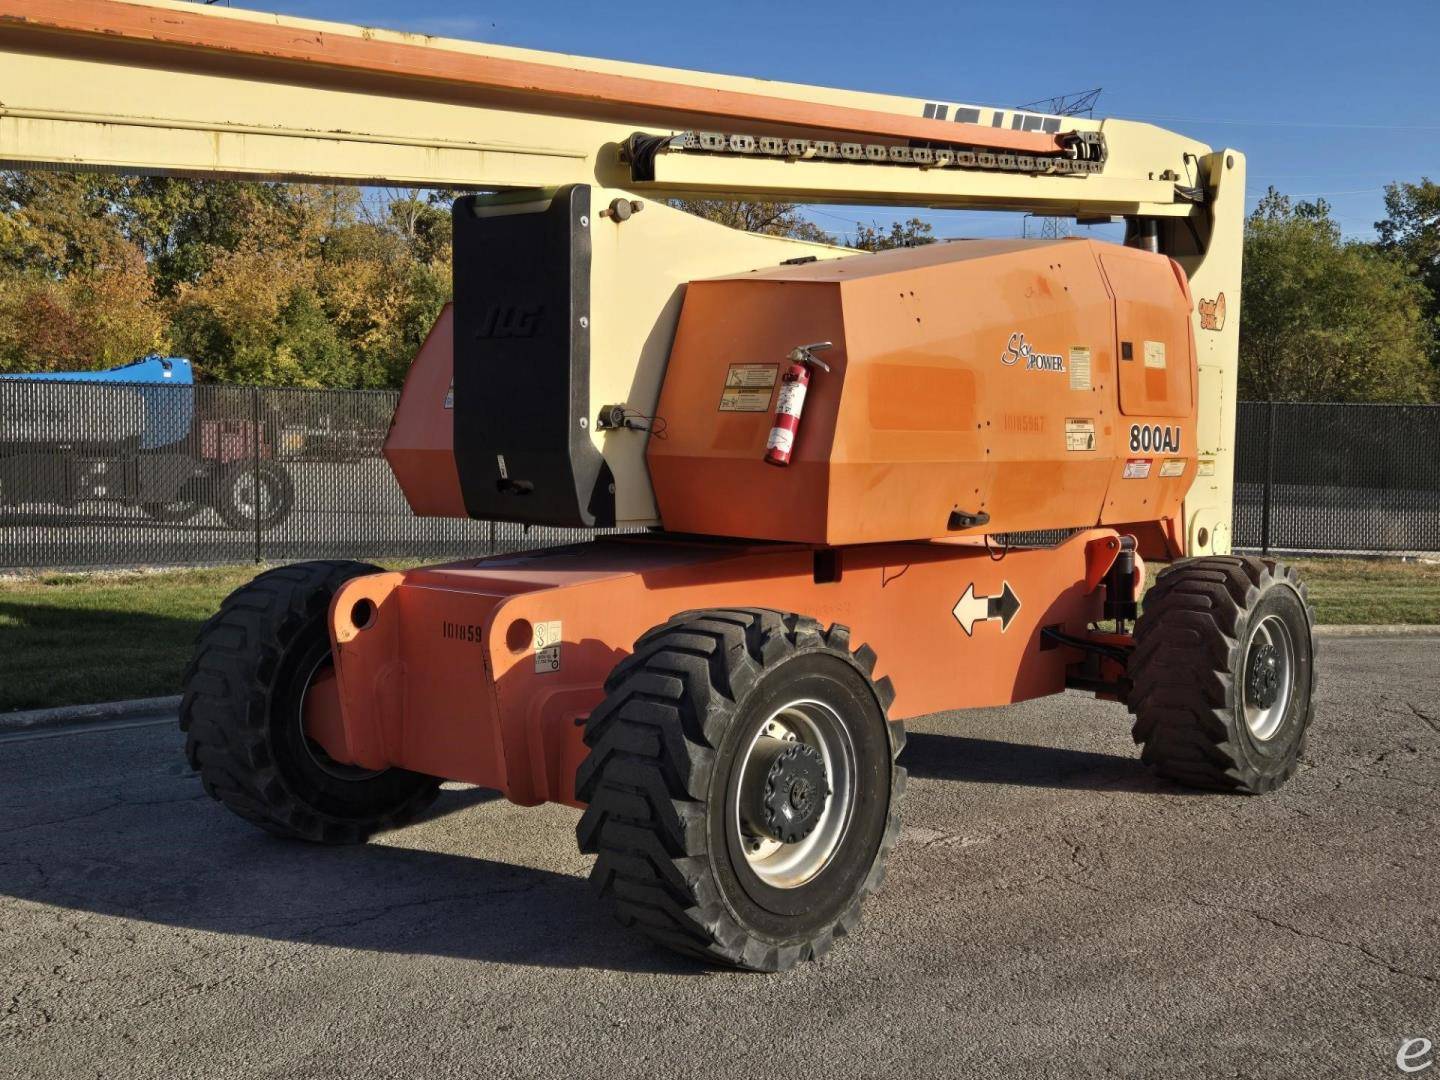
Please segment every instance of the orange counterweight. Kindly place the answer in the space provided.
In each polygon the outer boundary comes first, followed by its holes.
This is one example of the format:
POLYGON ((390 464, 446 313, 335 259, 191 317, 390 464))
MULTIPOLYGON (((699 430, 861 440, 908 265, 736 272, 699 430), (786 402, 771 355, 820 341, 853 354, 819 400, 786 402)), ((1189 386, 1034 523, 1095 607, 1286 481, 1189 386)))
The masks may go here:
POLYGON ((639 536, 353 579, 337 592, 330 615, 338 679, 311 691, 339 693, 343 725, 331 705, 310 704, 309 732, 337 760, 375 769, 393 766, 495 788, 520 805, 554 801, 576 805, 575 770, 585 754, 582 720, 603 697, 603 682, 641 634, 678 612, 711 607, 763 607, 806 612, 825 622, 843 623, 878 656, 877 677, 889 676, 894 687, 893 720, 959 707, 993 706, 1060 692, 1080 652, 1045 641, 1042 627, 1079 635, 1101 614, 1101 593, 1086 580, 1114 532, 1092 529, 1054 548, 1016 549, 998 561, 979 543, 955 541, 869 545, 840 550, 794 545, 693 541, 639 536))

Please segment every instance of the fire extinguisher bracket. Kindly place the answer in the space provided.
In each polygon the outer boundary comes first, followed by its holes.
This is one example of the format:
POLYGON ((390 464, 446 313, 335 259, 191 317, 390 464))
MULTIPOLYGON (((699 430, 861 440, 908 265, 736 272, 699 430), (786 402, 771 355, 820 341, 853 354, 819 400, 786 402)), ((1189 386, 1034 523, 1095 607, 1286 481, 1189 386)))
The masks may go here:
POLYGON ((792 364, 798 364, 806 366, 813 365, 828 373, 831 368, 813 353, 832 348, 834 343, 828 341, 799 346, 790 353, 788 358, 792 364))
POLYGON ((818 342, 796 347, 788 356, 789 363, 781 378, 774 422, 769 434, 764 459, 766 463, 784 468, 790 464, 812 370, 815 366, 828 373, 830 368, 813 353, 833 347, 831 342, 818 342))

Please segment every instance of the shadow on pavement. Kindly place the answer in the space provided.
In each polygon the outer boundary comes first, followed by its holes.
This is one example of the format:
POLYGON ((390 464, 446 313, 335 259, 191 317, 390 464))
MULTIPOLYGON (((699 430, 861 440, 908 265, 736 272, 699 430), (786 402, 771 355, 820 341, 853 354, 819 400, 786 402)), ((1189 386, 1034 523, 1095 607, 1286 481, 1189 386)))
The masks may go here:
MULTIPOLYGON (((404 833, 357 847, 325 847, 275 839, 240 821, 199 792, 198 780, 177 777, 168 787, 185 789, 180 797, 160 798, 159 793, 101 789, 63 815, 53 807, 37 820, 0 829, 0 891, 21 900, 188 930, 361 950, 540 966, 701 975, 705 967, 654 948, 638 935, 618 927, 581 877, 507 862, 393 845, 404 833)), ((426 820, 465 811, 473 829, 501 827, 500 816, 480 804, 500 799, 493 791, 445 791, 426 820)))
POLYGON ((1059 788, 1175 794, 1199 794, 1155 777, 1138 758, 1062 748, 939 734, 910 733, 901 760, 912 777, 978 783, 992 783, 1059 788))
MULTIPOLYGON (((114 759, 74 760, 70 738, 35 746, 39 759, 22 768, 0 796, 0 892, 22 900, 191 931, 385 953, 540 966, 701 975, 708 969, 653 947, 638 935, 620 929, 590 892, 577 858, 573 875, 510 861, 429 849, 464 845, 466 830, 481 830, 521 861, 532 844, 551 853, 574 822, 567 812, 519 810, 480 789, 446 790, 423 822, 365 846, 326 847, 279 840, 254 829, 209 800, 183 763, 160 764, 173 736, 156 734, 114 759), (75 784, 75 770, 93 774, 93 780, 75 784)), ((1001 783, 1066 788, 1172 792, 1133 758, 985 739, 914 733, 902 759, 914 777, 962 782, 1001 783)))

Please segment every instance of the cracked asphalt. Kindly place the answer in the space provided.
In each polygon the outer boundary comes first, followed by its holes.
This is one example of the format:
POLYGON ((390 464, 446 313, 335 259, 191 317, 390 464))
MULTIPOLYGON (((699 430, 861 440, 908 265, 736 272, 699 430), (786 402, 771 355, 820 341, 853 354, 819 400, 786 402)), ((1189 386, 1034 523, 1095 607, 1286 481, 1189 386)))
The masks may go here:
POLYGON ((1073 694, 1008 709, 941 714, 912 724, 904 833, 862 929, 821 962, 773 977, 707 970, 659 951, 615 925, 589 895, 573 834, 577 813, 563 808, 520 809, 474 789, 448 790, 428 819, 358 849, 321 849, 273 840, 206 799, 182 760, 179 734, 169 724, 0 737, 0 1075, 18 1077, 405 1077, 998 1076, 1397 1077, 1396 1052, 1411 1037, 1440 1042, 1440 638, 1323 640, 1321 698, 1304 767, 1283 791, 1262 799, 1190 793, 1151 778, 1136 760, 1122 709, 1073 694))

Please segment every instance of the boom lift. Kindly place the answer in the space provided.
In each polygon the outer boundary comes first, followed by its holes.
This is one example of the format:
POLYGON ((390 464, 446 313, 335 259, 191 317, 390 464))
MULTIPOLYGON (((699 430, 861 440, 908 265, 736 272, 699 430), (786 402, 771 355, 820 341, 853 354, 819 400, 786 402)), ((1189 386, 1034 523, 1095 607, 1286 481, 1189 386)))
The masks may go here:
POLYGON ((199 640, 181 711, 189 756, 212 796, 269 831, 320 842, 353 842, 421 813, 445 778, 493 787, 524 806, 550 801, 580 807, 579 845, 597 856, 591 880, 621 918, 658 942, 726 964, 771 971, 820 954, 855 925, 897 834, 905 718, 1080 689, 1129 706, 1144 759, 1176 781, 1252 794, 1275 788, 1294 771, 1313 707, 1313 621, 1302 584, 1281 564, 1229 555, 1244 158, 1153 127, 709 75, 149 0, 0 0, 0 160, 28 165, 472 187, 455 205, 455 294, 412 368, 384 450, 416 513, 628 530, 572 546, 389 573, 357 563, 310 563, 270 570, 226 600, 199 640), (1127 241, 959 241, 874 255, 730 231, 667 206, 679 196, 993 209, 1125 220, 1127 241), (1145 558, 1170 562, 1135 620, 1145 558))

